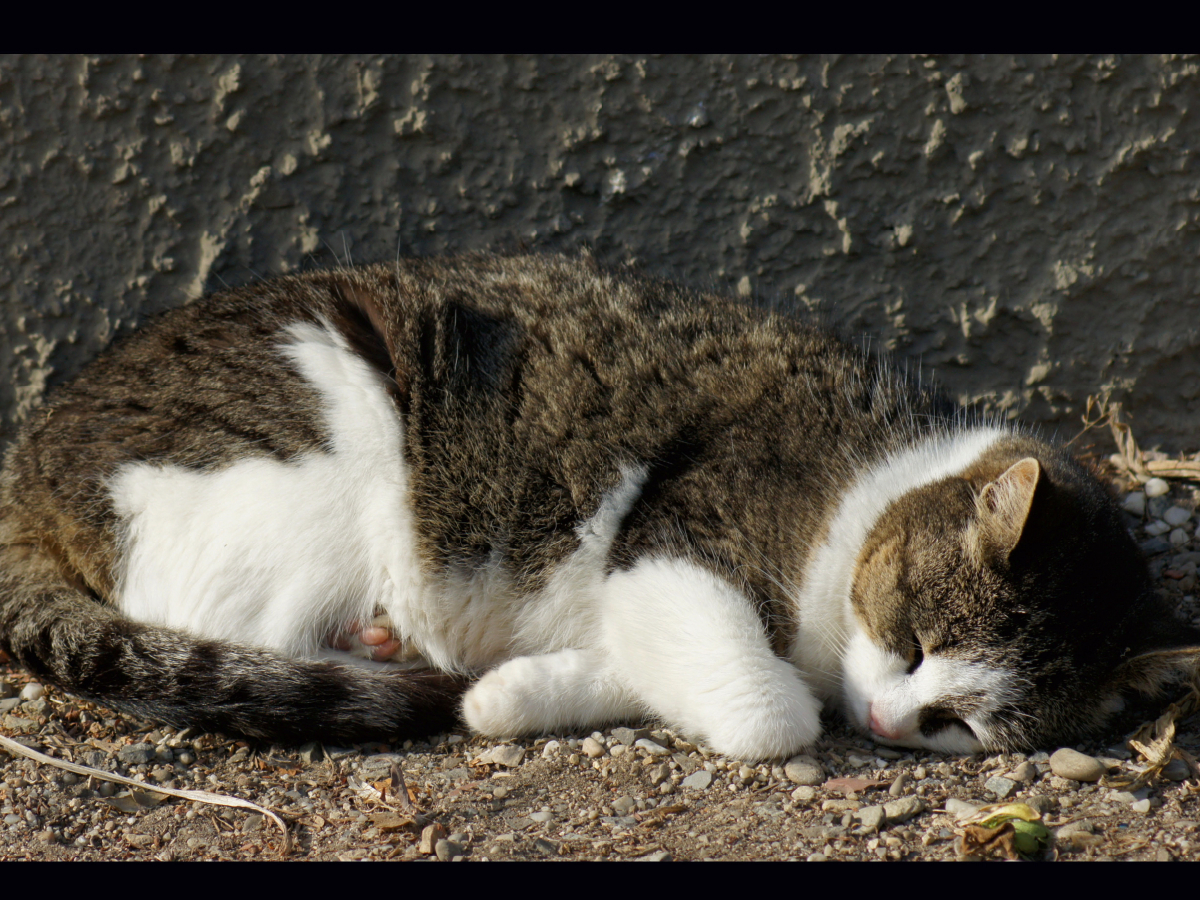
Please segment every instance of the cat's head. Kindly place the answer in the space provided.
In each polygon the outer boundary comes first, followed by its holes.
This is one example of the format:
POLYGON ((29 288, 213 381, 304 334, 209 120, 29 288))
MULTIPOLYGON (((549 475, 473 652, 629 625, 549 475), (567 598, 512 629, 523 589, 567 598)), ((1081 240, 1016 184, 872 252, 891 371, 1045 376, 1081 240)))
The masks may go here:
POLYGON ((1118 509, 1099 483, 1064 453, 1027 437, 1005 438, 965 472, 907 494, 885 510, 862 548, 851 591, 852 633, 844 658, 844 702, 852 721, 884 742, 955 752, 1048 748, 1073 742, 1101 727, 1131 688, 1152 694, 1166 681, 1191 669, 1200 659, 1200 630, 1179 623, 1154 591, 1142 555, 1122 523, 1118 509))

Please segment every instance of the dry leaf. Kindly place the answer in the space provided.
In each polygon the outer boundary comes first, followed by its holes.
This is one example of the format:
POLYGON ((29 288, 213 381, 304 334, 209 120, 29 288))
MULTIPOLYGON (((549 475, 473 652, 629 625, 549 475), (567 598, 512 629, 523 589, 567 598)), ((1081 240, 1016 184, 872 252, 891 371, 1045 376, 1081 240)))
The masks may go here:
POLYGON ((376 828, 382 832, 409 831, 414 831, 417 826, 416 820, 410 816, 388 812, 370 814, 369 819, 376 828))
POLYGON ((155 807, 167 799, 167 795, 155 792, 151 793, 145 791, 133 790, 108 798, 107 802, 123 812, 130 814, 155 807))
POLYGON ((1102 781, 1105 786, 1133 791, 1152 783, 1161 775, 1161 771, 1172 759, 1177 757, 1187 762, 1192 775, 1200 775, 1200 768, 1194 765, 1195 761, 1174 745, 1174 740, 1177 721, 1189 717, 1200 708, 1200 689, 1194 681, 1190 686, 1188 695, 1169 705, 1156 721, 1143 724, 1128 740, 1127 744, 1145 760, 1145 769, 1132 775, 1119 775, 1102 781))

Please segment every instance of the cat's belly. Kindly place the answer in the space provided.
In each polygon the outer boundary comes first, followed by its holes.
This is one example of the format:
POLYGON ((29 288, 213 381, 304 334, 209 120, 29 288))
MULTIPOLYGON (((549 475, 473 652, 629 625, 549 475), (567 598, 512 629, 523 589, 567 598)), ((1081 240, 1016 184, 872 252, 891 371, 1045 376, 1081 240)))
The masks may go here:
POLYGON ((281 350, 324 397, 329 451, 292 460, 245 459, 217 471, 200 471, 175 465, 136 463, 123 466, 109 482, 111 501, 125 528, 116 602, 134 620, 186 630, 198 636, 251 644, 296 657, 320 657, 327 635, 353 621, 368 621, 383 610, 407 648, 442 670, 480 669, 501 661, 512 641, 515 598, 498 565, 494 571, 431 577, 419 557, 416 527, 409 500, 402 423, 376 374, 330 330, 295 324, 281 350))

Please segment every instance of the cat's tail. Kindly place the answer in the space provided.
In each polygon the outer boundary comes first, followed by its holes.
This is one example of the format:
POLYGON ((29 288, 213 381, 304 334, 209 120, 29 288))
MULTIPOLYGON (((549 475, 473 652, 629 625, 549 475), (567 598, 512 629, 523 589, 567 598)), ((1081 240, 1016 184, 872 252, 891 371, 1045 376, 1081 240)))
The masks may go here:
POLYGON ((290 660, 267 651, 223 642, 199 640, 178 632, 132 622, 68 582, 55 563, 35 547, 0 543, 0 647, 41 679, 71 692, 137 715, 174 725, 287 743, 317 740, 346 743, 399 736, 423 737, 451 726, 457 719, 458 702, 466 686, 465 680, 438 673, 388 673, 322 662, 290 660))

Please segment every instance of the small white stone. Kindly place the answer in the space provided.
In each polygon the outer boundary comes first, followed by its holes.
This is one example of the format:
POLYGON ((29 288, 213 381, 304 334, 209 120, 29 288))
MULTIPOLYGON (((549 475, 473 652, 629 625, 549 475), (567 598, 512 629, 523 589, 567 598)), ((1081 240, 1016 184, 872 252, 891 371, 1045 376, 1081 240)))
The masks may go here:
POLYGON ((1163 520, 1169 525, 1176 527, 1181 526, 1191 518, 1191 513, 1182 507, 1174 506, 1165 511, 1163 515, 1163 520))
POLYGON ((523 748, 513 745, 501 745, 494 748, 490 754, 490 761, 494 764, 510 768, 519 766, 523 760, 525 752, 523 748))
POLYGON ((1144 515, 1146 507, 1146 496, 1144 492, 1138 491, 1128 493, 1122 505, 1124 510, 1139 518, 1144 515))
POLYGON ((26 702, 35 701, 42 698, 45 693, 44 687, 38 683, 30 683, 25 685, 20 694, 21 699, 26 702))
POLYGON ((1161 520, 1154 520, 1145 526, 1145 530, 1148 535, 1156 537, 1168 533, 1172 528, 1161 520))
POLYGON ((593 737, 588 737, 582 743, 581 748, 587 757, 594 758, 604 755, 606 751, 605 747, 597 740, 593 737))
POLYGON ((1165 495, 1169 492, 1169 486, 1167 482, 1160 478, 1152 478, 1143 486, 1146 496, 1152 498, 1165 495))
POLYGON ((1085 754, 1080 753, 1070 748, 1060 748, 1049 759, 1051 769, 1054 774, 1062 778, 1083 782, 1098 782, 1107 769, 1104 764, 1098 760, 1085 754))
POLYGON ((656 756, 669 754, 669 750, 653 740, 647 738, 643 738, 636 741, 635 747, 644 751, 650 755, 656 756))
POLYGON ((1151 811, 1152 805, 1150 799, 1142 799, 1130 804, 1130 809, 1135 812, 1143 814, 1147 814, 1151 811))
POLYGON ((558 740, 551 740, 546 743, 543 748, 541 754, 543 758, 550 758, 556 756, 560 753, 562 746, 558 740))
POLYGON ((1177 546, 1187 543, 1189 536, 1186 531, 1180 528, 1175 528, 1170 533, 1168 539, 1170 544, 1177 546))

